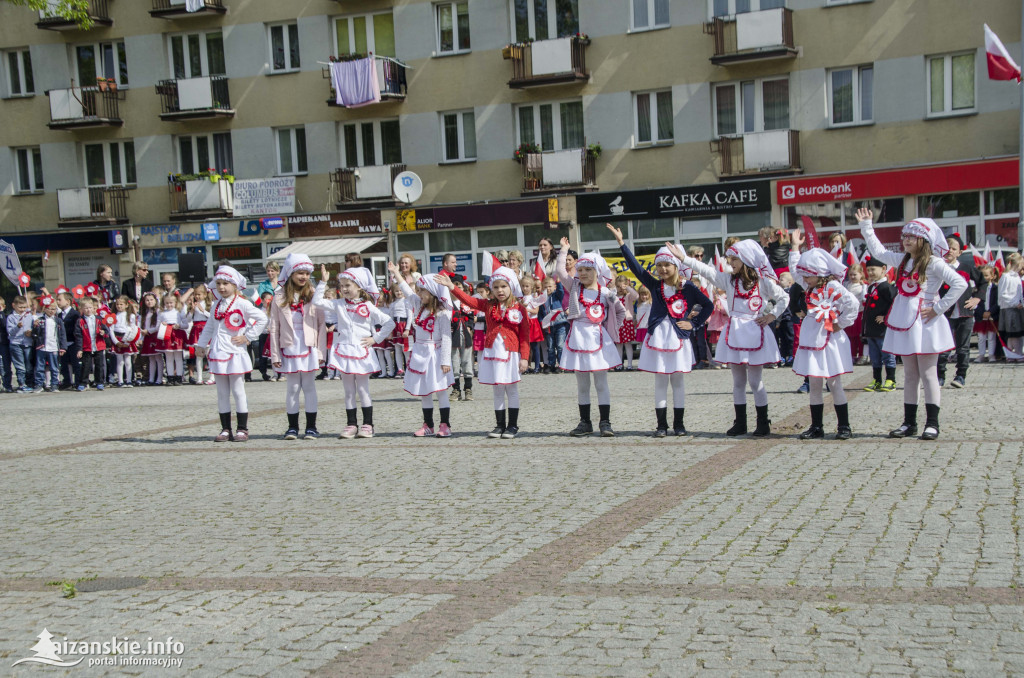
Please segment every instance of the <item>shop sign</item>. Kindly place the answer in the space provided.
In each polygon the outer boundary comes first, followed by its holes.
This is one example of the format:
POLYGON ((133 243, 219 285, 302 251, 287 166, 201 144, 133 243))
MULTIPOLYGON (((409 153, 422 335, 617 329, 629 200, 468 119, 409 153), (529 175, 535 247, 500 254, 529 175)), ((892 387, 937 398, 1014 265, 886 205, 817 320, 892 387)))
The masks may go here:
POLYGON ((366 212, 335 212, 331 213, 287 216, 287 223, 289 230, 289 237, 296 238, 357 235, 364 234, 379 234, 384 233, 379 211, 368 211, 366 212))
POLYGON ((767 211, 771 209, 770 181, 731 182, 707 185, 609 193, 579 195, 576 199, 577 220, 581 223, 604 220, 649 219, 663 217, 714 215, 734 212, 757 211, 767 211))
POLYGON ((171 225, 147 226, 140 227, 140 236, 151 239, 147 244, 179 244, 195 242, 201 242, 205 240, 202 228, 199 224, 188 224, 184 225, 175 224, 171 225))
POLYGON ((272 214, 289 214, 294 212, 295 188, 295 176, 258 179, 235 180, 233 188, 233 216, 254 216, 272 214))
POLYGON ((262 254, 261 245, 237 245, 217 246, 213 247, 213 260, 228 259, 233 261, 240 260, 250 260, 254 259, 258 260, 262 260, 262 254))
POLYGON ((219 223, 215 222, 201 224, 203 241, 220 241, 219 223))
POLYGON ((404 232, 419 230, 439 230, 446 229, 548 223, 550 214, 548 200, 513 202, 403 210, 397 212, 397 231, 404 232))

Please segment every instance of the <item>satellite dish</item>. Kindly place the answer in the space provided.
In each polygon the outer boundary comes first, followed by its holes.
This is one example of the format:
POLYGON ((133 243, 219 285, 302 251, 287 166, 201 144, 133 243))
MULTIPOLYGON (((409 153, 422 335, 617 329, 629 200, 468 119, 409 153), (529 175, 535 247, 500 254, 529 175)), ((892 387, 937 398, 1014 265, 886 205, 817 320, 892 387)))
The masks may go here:
POLYGON ((410 204, 419 199, 423 191, 423 186, 422 181, 418 175, 410 171, 404 171, 397 175, 393 183, 393 191, 396 199, 407 204, 410 204))

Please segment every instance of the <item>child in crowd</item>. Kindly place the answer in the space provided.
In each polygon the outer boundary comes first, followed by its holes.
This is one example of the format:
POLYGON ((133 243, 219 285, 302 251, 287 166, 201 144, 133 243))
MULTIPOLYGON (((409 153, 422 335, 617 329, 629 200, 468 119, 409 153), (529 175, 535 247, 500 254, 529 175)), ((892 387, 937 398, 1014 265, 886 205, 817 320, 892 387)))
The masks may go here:
POLYGON ((59 359, 66 351, 70 343, 67 339, 63 322, 57 316, 58 307, 54 298, 50 295, 45 295, 39 298, 44 315, 35 320, 33 327, 32 334, 36 350, 35 381, 34 391, 39 392, 44 390, 45 375, 48 368, 50 381, 45 390, 49 392, 57 392, 59 377, 59 359))
MULTIPOLYGON (((864 283, 865 273, 860 263, 850 266, 847 272, 845 281, 840 281, 844 286, 856 299, 862 308, 865 301, 867 288, 864 283)), ((863 314, 859 312, 854 321, 845 330, 849 338, 852 357, 856 365, 865 364, 862 338, 863 314)))
POLYGON ((546 323, 547 363, 544 369, 544 374, 561 372, 559 365, 569 326, 568 319, 564 311, 564 290, 553 275, 544 279, 545 292, 547 299, 538 313, 542 319, 542 329, 546 323))
POLYGON ((635 315, 636 335, 636 341, 642 348, 648 331, 648 323, 652 307, 652 296, 650 291, 645 285, 640 285, 637 290, 638 296, 638 302, 635 315))
POLYGON ((122 295, 115 300, 116 321, 111 330, 111 339, 115 356, 115 376, 114 383, 121 387, 133 387, 133 358, 138 352, 138 341, 141 335, 138 325, 138 320, 136 315, 130 311, 130 299, 126 296, 122 295))
MULTIPOLYGON (((780 353, 783 360, 783 366, 791 366, 794 358, 795 342, 794 322, 793 315, 788 307, 783 311, 774 325, 774 330, 780 353)), ((786 270, 779 274, 779 284, 788 296, 794 284, 794 277, 787 264, 786 270)))
MULTIPOLYGON (((1022 347, 1024 343, 1024 297, 1022 293, 1021 275, 1024 264, 1021 254, 1014 252, 1006 258, 1005 270, 1001 276, 998 284, 1000 313, 998 324, 999 330, 1005 338, 1008 351, 1020 356, 1024 351, 1022 347)), ((1007 363, 1019 363, 1024 362, 1024 358, 1007 356, 1007 363)))
POLYGON ((87 377, 92 372, 95 389, 101 391, 105 389, 106 375, 106 340, 108 336, 108 331, 101 319, 96 314, 98 305, 92 298, 83 298, 79 305, 81 316, 75 332, 74 349, 78 358, 81 361, 77 391, 86 391, 87 377))
MULTIPOLYGON (((456 400, 469 401, 473 400, 473 385, 474 371, 473 348, 473 328, 476 313, 456 299, 453 299, 452 342, 452 358, 454 381, 451 397, 456 400)), ((464 291, 462 277, 456 273, 452 278, 455 286, 464 291)))
MULTIPOLYGON (((393 346, 387 333, 371 347, 376 356, 377 371, 368 378, 393 378, 396 374, 393 346)), ((387 293, 377 292, 371 301, 382 314, 390 319, 390 303, 387 293)), ((383 326, 383 323, 376 323, 372 329, 376 335, 383 326)))
POLYGON ((7 393, 12 393, 11 382, 10 349, 10 345, 7 327, 7 315, 5 310, 6 304, 4 299, 0 296, 0 381, 0 392, 7 393))
POLYGON ((142 298, 142 303, 140 327, 143 337, 140 356, 148 358, 148 374, 147 385, 162 385, 163 381, 164 356, 158 349, 159 312, 157 299, 154 292, 146 292, 142 298))
MULTIPOLYGON (((209 290, 204 282, 187 291, 182 298, 182 302, 186 310, 186 324, 190 324, 185 348, 194 355, 196 343, 208 320, 211 303, 209 290)), ((211 385, 215 383, 211 375, 208 381, 203 381, 203 372, 204 360, 194 356, 188 360, 189 379, 190 383, 211 385)))
POLYGON ((257 341, 257 355, 256 364, 264 381, 280 381, 280 374, 274 370, 271 359, 269 336, 269 316, 274 297, 274 291, 265 291, 260 294, 260 303, 258 308, 266 314, 268 322, 257 341))
POLYGON ((979 268, 985 282, 977 294, 981 301, 975 309, 975 325, 974 330, 977 334, 978 340, 978 356, 974 362, 996 362, 998 342, 997 330, 1000 311, 999 304, 999 291, 998 287, 999 277, 998 271, 994 266, 987 264, 979 268))
POLYGON ((864 391, 892 392, 896 386, 896 360, 893 354, 882 350, 886 332, 886 319, 896 294, 896 290, 885 275, 887 267, 884 261, 871 257, 864 263, 867 281, 862 318, 862 334, 867 345, 872 368, 873 381, 866 387, 864 391), (885 380, 882 375, 883 366, 885 370, 885 380))
MULTIPOLYGON (((327 335, 327 374, 325 378, 329 380, 340 380, 341 376, 338 370, 330 365, 329 356, 333 349, 333 345, 336 338, 336 327, 338 319, 332 303, 331 309, 323 308, 324 312, 325 327, 327 335)), ((333 301, 338 298, 337 289, 328 285, 324 291, 324 301, 333 301)))
MULTIPOLYGON (((80 315, 73 303, 73 298, 70 292, 61 291, 56 294, 56 301, 58 308, 58 315, 61 319, 65 327, 65 335, 68 341, 72 343, 80 315)), ((79 365, 76 352, 67 349, 61 359, 61 371, 63 378, 63 384, 59 387, 63 390, 76 388, 79 365)))
POLYGON ((167 292, 161 300, 161 310, 158 315, 157 344, 157 350, 164 355, 168 386, 182 385, 184 373, 184 346, 187 336, 185 330, 188 321, 180 301, 180 296, 175 292, 167 292))
MULTIPOLYGON (((396 369, 395 377, 404 377, 409 349, 409 343, 407 327, 409 311, 407 301, 400 285, 394 283, 389 288, 392 300, 388 308, 387 314, 395 321, 395 326, 390 339, 392 344, 396 369)), ((471 382, 469 396, 466 400, 471 400, 471 382)))
MULTIPOLYGON (((714 309, 707 325, 708 331, 708 343, 716 348, 720 340, 721 332, 729 325, 729 317, 727 309, 727 298, 725 290, 717 287, 712 287, 714 300, 713 301, 714 309)), ((718 368, 723 368, 726 366, 713 360, 712 365, 718 368)))
POLYGON ((633 370, 633 343, 636 339, 636 326, 634 320, 634 310, 638 295, 627 276, 620 274, 615 277, 614 284, 616 296, 623 309, 624 318, 618 334, 615 346, 624 364, 614 369, 618 372, 633 370), (625 346, 625 358, 621 351, 625 346))
POLYGON ((27 296, 14 296, 12 303, 13 312, 8 315, 6 322, 12 366, 18 386, 18 392, 26 393, 31 391, 29 372, 32 368, 30 361, 32 342, 32 329, 34 317, 30 310, 30 304, 27 296))
POLYGON ((522 303, 526 311, 530 328, 529 341, 529 355, 533 361, 533 368, 525 370, 524 374, 533 374, 540 373, 543 367, 541 346, 543 341, 543 330, 538 316, 543 305, 547 298, 546 293, 540 291, 541 282, 536 280, 530 276, 525 276, 519 281, 523 291, 522 303))

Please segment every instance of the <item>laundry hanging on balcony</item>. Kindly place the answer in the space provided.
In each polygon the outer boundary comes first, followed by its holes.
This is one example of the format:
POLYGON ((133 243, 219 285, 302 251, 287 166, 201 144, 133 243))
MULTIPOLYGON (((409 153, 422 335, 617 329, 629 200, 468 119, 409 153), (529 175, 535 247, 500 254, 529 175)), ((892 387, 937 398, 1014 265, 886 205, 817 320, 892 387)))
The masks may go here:
POLYGON ((205 5, 205 0, 185 0, 186 10, 188 12, 196 12, 204 9, 205 5))
POLYGON ((374 58, 371 56, 363 59, 341 62, 332 62, 330 66, 331 78, 336 94, 336 104, 351 108, 381 102, 380 88, 374 58))

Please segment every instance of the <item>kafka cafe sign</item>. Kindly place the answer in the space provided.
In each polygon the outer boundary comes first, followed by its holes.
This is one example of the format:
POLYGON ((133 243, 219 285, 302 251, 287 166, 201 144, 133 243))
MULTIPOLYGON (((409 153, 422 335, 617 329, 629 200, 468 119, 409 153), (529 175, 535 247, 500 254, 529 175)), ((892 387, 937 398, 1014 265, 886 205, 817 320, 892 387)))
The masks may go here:
POLYGON ((688 217, 750 211, 767 211, 771 209, 770 181, 750 181, 746 182, 732 182, 709 185, 578 195, 576 199, 577 221, 581 223, 605 220, 646 219, 662 217, 688 217))

